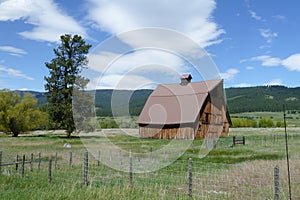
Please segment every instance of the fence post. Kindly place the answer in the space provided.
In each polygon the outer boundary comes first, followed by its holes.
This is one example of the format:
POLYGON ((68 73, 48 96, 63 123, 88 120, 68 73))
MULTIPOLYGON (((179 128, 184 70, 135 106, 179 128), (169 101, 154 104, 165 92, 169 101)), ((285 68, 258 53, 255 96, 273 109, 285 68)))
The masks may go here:
POLYGON ((235 145, 236 137, 237 136, 233 136, 233 147, 235 145))
POLYGON ((25 154, 23 154, 22 161, 22 171, 21 172, 23 178, 24 176, 24 172, 25 168, 24 170, 25 166, 25 154))
POLYGON ((122 152, 123 151, 119 150, 119 160, 120 164, 119 162, 120 166, 122 166, 122 152))
POLYGON ((98 152, 98 161, 97 162, 98 166, 100 166, 101 154, 100 149, 98 152))
POLYGON ((52 179, 52 171, 51 173, 52 167, 52 159, 50 158, 49 162, 48 175, 48 182, 51 183, 52 179))
POLYGON ((83 185, 87 185, 87 181, 89 180, 87 180, 88 174, 88 152, 86 152, 84 153, 83 166, 83 185))
POLYGON ((40 171, 41 159, 41 153, 39 151, 38 156, 38 171, 40 171))
POLYGON ((110 156, 109 158, 111 162, 112 160, 112 150, 110 149, 109 153, 110 153, 109 157, 110 156))
POLYGON ((69 166, 72 167, 72 152, 70 152, 70 155, 69 166))
POLYGON ((152 161, 152 147, 150 147, 150 158, 152 161))
POLYGON ((129 172, 130 184, 130 188, 133 188, 133 181, 132 170, 133 172, 132 168, 133 170, 132 163, 132 151, 130 148, 129 157, 129 162, 130 160, 129 167, 129 172))
POLYGON ((140 154, 140 147, 138 150, 138 161, 140 162, 141 159, 140 154))
POLYGON ((55 157, 54 164, 54 168, 56 171, 57 165, 58 153, 56 151, 55 157))
POLYGON ((279 200, 280 198, 280 192, 279 177, 279 167, 277 164, 274 169, 274 200, 279 200))
POLYGON ((29 166, 31 173, 33 170, 33 163, 32 165, 33 159, 33 153, 31 153, 30 161, 29 166))
POLYGON ((0 174, 2 171, 1 167, 2 169, 1 163, 2 165, 2 151, 0 151, 0 174))
POLYGON ((16 171, 18 171, 18 167, 19 157, 17 153, 16 158, 16 171))
POLYGON ((192 198, 192 160, 193 159, 189 158, 188 165, 188 192, 189 198, 192 198))

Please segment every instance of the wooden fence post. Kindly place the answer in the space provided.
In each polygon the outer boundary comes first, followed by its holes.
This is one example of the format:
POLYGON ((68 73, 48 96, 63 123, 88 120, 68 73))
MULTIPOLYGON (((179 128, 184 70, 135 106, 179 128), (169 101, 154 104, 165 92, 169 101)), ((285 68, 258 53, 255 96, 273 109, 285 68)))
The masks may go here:
POLYGON ((41 159, 41 153, 39 151, 38 156, 38 171, 40 171, 41 159))
POLYGON ((59 152, 56 152, 55 154, 54 167, 55 171, 57 167, 58 153, 59 152))
POLYGON ((188 165, 188 192, 189 198, 192 198, 192 160, 193 159, 189 158, 188 165))
POLYGON ((33 163, 32 165, 33 161, 33 153, 31 153, 30 162, 29 161, 29 166, 31 173, 33 170, 33 163))
POLYGON ((83 165, 83 169, 82 167, 83 171, 83 185, 87 185, 88 179, 87 180, 88 174, 88 152, 85 152, 84 154, 83 165))
POLYGON ((150 158, 152 161, 152 147, 150 147, 150 158))
POLYGON ((48 175, 48 182, 51 183, 52 179, 52 159, 50 158, 49 162, 48 175))
POLYGON ((277 164, 274 169, 274 200, 279 200, 280 198, 280 192, 279 177, 279 167, 277 164))
POLYGON ((25 154, 23 154, 22 161, 22 171, 21 172, 23 178, 24 176, 25 170, 24 172, 25 168, 25 154))
POLYGON ((129 157, 129 162, 130 160, 129 165, 129 172, 130 184, 130 188, 133 188, 133 177, 132 170, 133 172, 132 159, 132 151, 130 148, 129 157))

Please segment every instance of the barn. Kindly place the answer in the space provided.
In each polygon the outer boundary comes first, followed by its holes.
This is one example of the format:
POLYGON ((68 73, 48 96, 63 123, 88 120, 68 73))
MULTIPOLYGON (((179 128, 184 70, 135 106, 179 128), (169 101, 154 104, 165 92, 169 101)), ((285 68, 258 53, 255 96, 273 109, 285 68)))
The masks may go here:
POLYGON ((231 123, 230 117, 226 107, 225 94, 223 86, 223 80, 210 80, 199 82, 191 82, 192 78, 190 74, 181 75, 181 79, 180 83, 172 84, 160 84, 152 93, 147 100, 138 118, 137 122, 139 126, 139 133, 141 138, 179 139, 213 138, 221 136, 228 136, 231 123))

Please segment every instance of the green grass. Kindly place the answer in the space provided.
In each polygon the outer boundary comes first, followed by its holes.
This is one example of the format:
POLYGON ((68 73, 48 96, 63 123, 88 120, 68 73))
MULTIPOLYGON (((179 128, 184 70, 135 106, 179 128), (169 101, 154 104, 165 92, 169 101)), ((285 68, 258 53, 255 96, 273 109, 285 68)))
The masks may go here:
MULTIPOLYGON (((2 174, 0 174, 0 193, 1 199, 175 199, 189 199, 187 194, 188 188, 187 183, 188 159, 192 158, 195 183, 194 194, 200 195, 204 185, 210 181, 210 176, 214 177, 224 174, 233 174, 236 169, 241 169, 241 166, 254 166, 263 163, 269 166, 268 171, 272 171, 276 163, 284 163, 285 153, 284 129, 242 128, 230 129, 230 135, 246 136, 246 145, 232 146, 231 137, 224 137, 219 139, 216 149, 212 150, 203 158, 198 158, 204 139, 194 140, 194 152, 191 146, 179 159, 168 166, 154 172, 133 175, 134 187, 130 189, 129 174, 125 172, 120 172, 103 165, 97 166, 97 160, 90 155, 89 164, 88 186, 82 186, 82 166, 83 154, 86 150, 82 141, 77 135, 69 139, 65 138, 63 133, 55 134, 38 134, 22 135, 16 139, 0 133, 0 149, 3 153, 2 163, 14 161, 16 154, 29 156, 33 152, 36 162, 38 153, 42 154, 42 161, 41 171, 37 172, 37 165, 35 161, 33 173, 29 171, 27 165, 25 169, 25 177, 21 177, 20 166, 17 173, 14 166, 2 167, 2 174), (58 164, 52 175, 52 182, 48 184, 48 158, 54 159, 55 152, 58 152, 58 164), (68 166, 70 150, 73 152, 73 162, 72 167, 68 166), (71 149, 62 148, 64 143, 69 143, 73 145, 71 149)), ((125 134, 117 130, 108 130, 111 134, 107 137, 114 144, 125 150, 132 149, 132 153, 141 152, 149 152, 150 148, 154 150, 161 148, 168 144, 171 140, 143 139, 125 134)), ((294 128, 288 128, 291 160, 295 161, 299 160, 300 142, 300 129, 294 128)), ((246 167, 244 171, 235 173, 256 173, 255 167, 246 167)), ((249 191, 257 189, 253 183, 244 183, 249 187, 249 191)), ((90 136, 87 140, 102 140, 103 137, 90 136)), ((231 199, 221 192, 219 199, 231 199)), ((268 191, 271 186, 267 185, 260 189, 268 191)), ((124 154, 123 163, 128 162, 128 158, 124 154)), ((215 198, 214 194, 207 193, 207 197, 212 194, 211 199, 215 198)), ((272 183, 271 177, 265 183, 272 183)), ((292 169, 298 165, 292 164, 292 169)), ((271 196, 267 191, 265 196, 271 196)), ((208 184, 207 191, 211 190, 208 184)), ((115 157, 118 152, 114 152, 115 157)), ((215 184, 224 184, 220 182, 215 184)))

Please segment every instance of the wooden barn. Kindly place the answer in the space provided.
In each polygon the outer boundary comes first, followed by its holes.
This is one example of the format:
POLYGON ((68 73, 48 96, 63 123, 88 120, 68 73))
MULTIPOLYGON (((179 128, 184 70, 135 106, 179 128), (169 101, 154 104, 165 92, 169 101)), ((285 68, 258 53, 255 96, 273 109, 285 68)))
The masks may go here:
POLYGON ((210 137, 213 138, 221 136, 228 136, 231 123, 230 117, 226 107, 225 95, 223 85, 223 80, 211 80, 200 82, 191 82, 192 77, 190 74, 182 75, 180 83, 172 84, 159 84, 149 97, 145 104, 143 109, 137 121, 139 125, 139 133, 141 138, 181 139, 190 139, 210 137))

